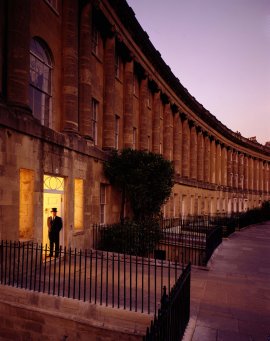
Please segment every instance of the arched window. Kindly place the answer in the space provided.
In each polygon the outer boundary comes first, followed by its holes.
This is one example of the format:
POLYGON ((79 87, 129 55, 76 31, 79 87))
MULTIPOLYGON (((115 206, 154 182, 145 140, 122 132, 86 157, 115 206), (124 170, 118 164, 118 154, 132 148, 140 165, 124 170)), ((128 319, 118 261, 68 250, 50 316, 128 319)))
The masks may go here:
POLYGON ((44 43, 39 40, 35 38, 31 40, 30 51, 30 106, 32 110, 34 117, 40 120, 41 124, 48 127, 51 127, 51 77, 52 63, 51 59, 50 54, 44 43))

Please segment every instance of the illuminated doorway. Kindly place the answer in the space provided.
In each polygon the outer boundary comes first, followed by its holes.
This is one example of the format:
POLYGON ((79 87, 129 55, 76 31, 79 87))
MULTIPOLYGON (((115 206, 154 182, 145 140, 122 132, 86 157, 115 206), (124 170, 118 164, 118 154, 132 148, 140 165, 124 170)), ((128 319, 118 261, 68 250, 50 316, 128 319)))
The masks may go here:
POLYGON ((64 246, 64 219, 63 219, 64 215, 64 178, 47 175, 44 175, 43 198, 43 244, 45 247, 46 243, 49 247, 48 229, 47 222, 48 217, 51 215, 51 208, 56 207, 58 212, 57 215, 61 217, 63 220, 63 227, 60 233, 59 239, 60 245, 64 246))

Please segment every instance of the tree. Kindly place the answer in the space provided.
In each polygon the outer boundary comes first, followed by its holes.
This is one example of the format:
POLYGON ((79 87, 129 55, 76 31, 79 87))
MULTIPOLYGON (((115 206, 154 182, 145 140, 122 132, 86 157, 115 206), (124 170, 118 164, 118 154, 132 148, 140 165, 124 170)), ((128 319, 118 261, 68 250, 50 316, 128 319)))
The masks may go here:
POLYGON ((122 193, 122 199, 120 216, 121 222, 124 218, 124 206, 127 199, 129 200, 134 216, 134 220, 144 220, 153 217, 159 213, 162 205, 170 195, 173 185, 173 174, 174 174, 172 162, 164 159, 162 155, 137 150, 125 149, 121 152, 113 151, 105 165, 105 174, 112 185, 118 187, 122 193))

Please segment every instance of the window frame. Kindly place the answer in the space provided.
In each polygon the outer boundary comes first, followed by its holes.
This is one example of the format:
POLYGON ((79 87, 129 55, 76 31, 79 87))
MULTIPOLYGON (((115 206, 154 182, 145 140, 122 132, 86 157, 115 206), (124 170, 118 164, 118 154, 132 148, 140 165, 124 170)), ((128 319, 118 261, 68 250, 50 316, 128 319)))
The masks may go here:
POLYGON ((46 44, 37 38, 33 38, 31 42, 29 54, 29 100, 33 115, 36 118, 40 121, 41 125, 46 126, 50 128, 52 127, 52 74, 53 66, 52 61, 51 54, 46 44), (40 87, 37 82, 40 75, 41 77, 42 84, 40 87), (44 88, 43 81, 47 82, 47 89, 44 88), (43 56, 38 53, 39 48, 42 52, 43 56), (37 49, 36 50, 32 49, 34 45, 37 49), (36 115, 39 110, 40 115, 36 115))

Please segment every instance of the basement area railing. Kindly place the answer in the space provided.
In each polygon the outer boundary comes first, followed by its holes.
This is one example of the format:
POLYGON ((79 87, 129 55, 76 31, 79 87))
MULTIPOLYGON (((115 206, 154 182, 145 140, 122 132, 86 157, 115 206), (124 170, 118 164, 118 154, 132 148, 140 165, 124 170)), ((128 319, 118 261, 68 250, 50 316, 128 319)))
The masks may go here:
POLYGON ((83 250, 60 248, 59 257, 50 257, 48 247, 40 244, 22 242, 2 241, 0 245, 0 280, 1 284, 69 298, 76 299, 107 306, 126 309, 144 313, 155 314, 159 309, 164 285, 170 291, 182 273, 182 267, 176 262, 147 258, 143 257, 97 250, 83 250))

